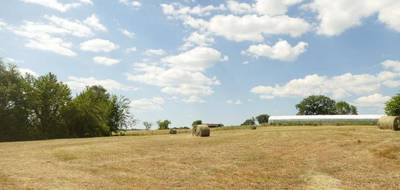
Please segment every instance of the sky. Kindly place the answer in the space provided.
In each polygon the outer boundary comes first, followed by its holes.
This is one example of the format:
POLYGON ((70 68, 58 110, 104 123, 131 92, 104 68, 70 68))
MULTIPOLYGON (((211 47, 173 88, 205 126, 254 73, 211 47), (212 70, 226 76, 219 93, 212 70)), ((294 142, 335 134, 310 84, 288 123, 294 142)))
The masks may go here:
POLYGON ((235 1, 180 0, 172 1, 150 0, 15 0, 0 2, 0 57, 17 65, 21 72, 38 76, 51 72, 71 88, 74 96, 88 85, 101 85, 114 94, 125 96, 131 100, 131 111, 138 120, 138 129, 143 121, 155 122, 162 119, 170 119, 173 127, 190 126, 193 120, 200 119, 208 123, 238 124, 251 117, 264 113, 271 115, 296 115, 295 105, 305 97, 316 94, 326 95, 338 101, 344 100, 357 106, 360 114, 382 114, 385 101, 400 91, 400 0, 257 0, 235 1))

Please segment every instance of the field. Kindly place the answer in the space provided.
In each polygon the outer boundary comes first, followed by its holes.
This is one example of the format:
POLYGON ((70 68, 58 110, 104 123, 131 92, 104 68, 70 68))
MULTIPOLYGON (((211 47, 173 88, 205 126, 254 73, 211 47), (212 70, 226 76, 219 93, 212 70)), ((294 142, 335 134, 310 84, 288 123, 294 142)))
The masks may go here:
POLYGON ((158 135, 124 136, 96 138, 0 143, 0 189, 195 189, 363 189, 398 189, 400 185, 400 132, 379 130, 373 126, 301 126, 281 127, 262 127, 255 130, 246 129, 213 131, 210 138, 193 137, 187 133, 175 135, 158 135))

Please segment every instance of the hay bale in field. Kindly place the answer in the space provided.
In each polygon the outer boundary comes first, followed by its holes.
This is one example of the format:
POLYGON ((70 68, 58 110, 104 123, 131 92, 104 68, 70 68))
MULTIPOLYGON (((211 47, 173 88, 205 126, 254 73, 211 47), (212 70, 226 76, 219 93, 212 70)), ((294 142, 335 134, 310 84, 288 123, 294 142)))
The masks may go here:
POLYGON ((253 130, 257 129, 257 126, 255 125, 253 125, 249 127, 251 128, 249 129, 253 130))
POLYGON ((192 136, 195 136, 196 134, 197 125, 193 125, 195 126, 192 126, 192 136))
POLYGON ((169 134, 177 134, 177 129, 173 128, 169 130, 169 134))
POLYGON ((382 116, 378 121, 378 127, 381 129, 386 129, 399 130, 400 128, 400 116, 382 116))
POLYGON ((210 136, 210 128, 208 126, 204 125, 197 125, 195 132, 195 135, 201 137, 206 137, 210 136))

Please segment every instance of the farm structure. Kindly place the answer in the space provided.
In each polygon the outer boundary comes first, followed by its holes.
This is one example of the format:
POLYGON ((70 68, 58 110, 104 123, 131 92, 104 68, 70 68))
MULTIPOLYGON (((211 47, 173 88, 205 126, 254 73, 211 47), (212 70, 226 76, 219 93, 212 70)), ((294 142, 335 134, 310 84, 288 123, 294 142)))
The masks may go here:
POLYGON ((380 118, 384 115, 298 115, 294 116, 271 116, 268 123, 271 125, 326 125, 324 124, 330 125, 334 124, 339 125, 352 125, 350 124, 359 125, 376 125, 379 118, 380 118))

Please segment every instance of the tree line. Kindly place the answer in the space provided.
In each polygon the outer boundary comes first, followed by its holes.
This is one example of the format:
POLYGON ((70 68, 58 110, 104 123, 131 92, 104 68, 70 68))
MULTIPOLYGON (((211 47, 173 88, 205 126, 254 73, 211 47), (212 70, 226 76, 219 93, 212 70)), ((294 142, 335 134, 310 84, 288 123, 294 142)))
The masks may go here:
POLYGON ((129 112, 129 99, 108 93, 106 89, 100 86, 92 86, 88 87, 77 95, 73 97, 70 88, 57 79, 56 75, 49 73, 45 75, 37 77, 28 74, 22 75, 15 65, 4 63, 0 58, 0 141, 30 140, 41 139, 61 138, 84 137, 107 136, 134 123, 133 117, 129 112))

